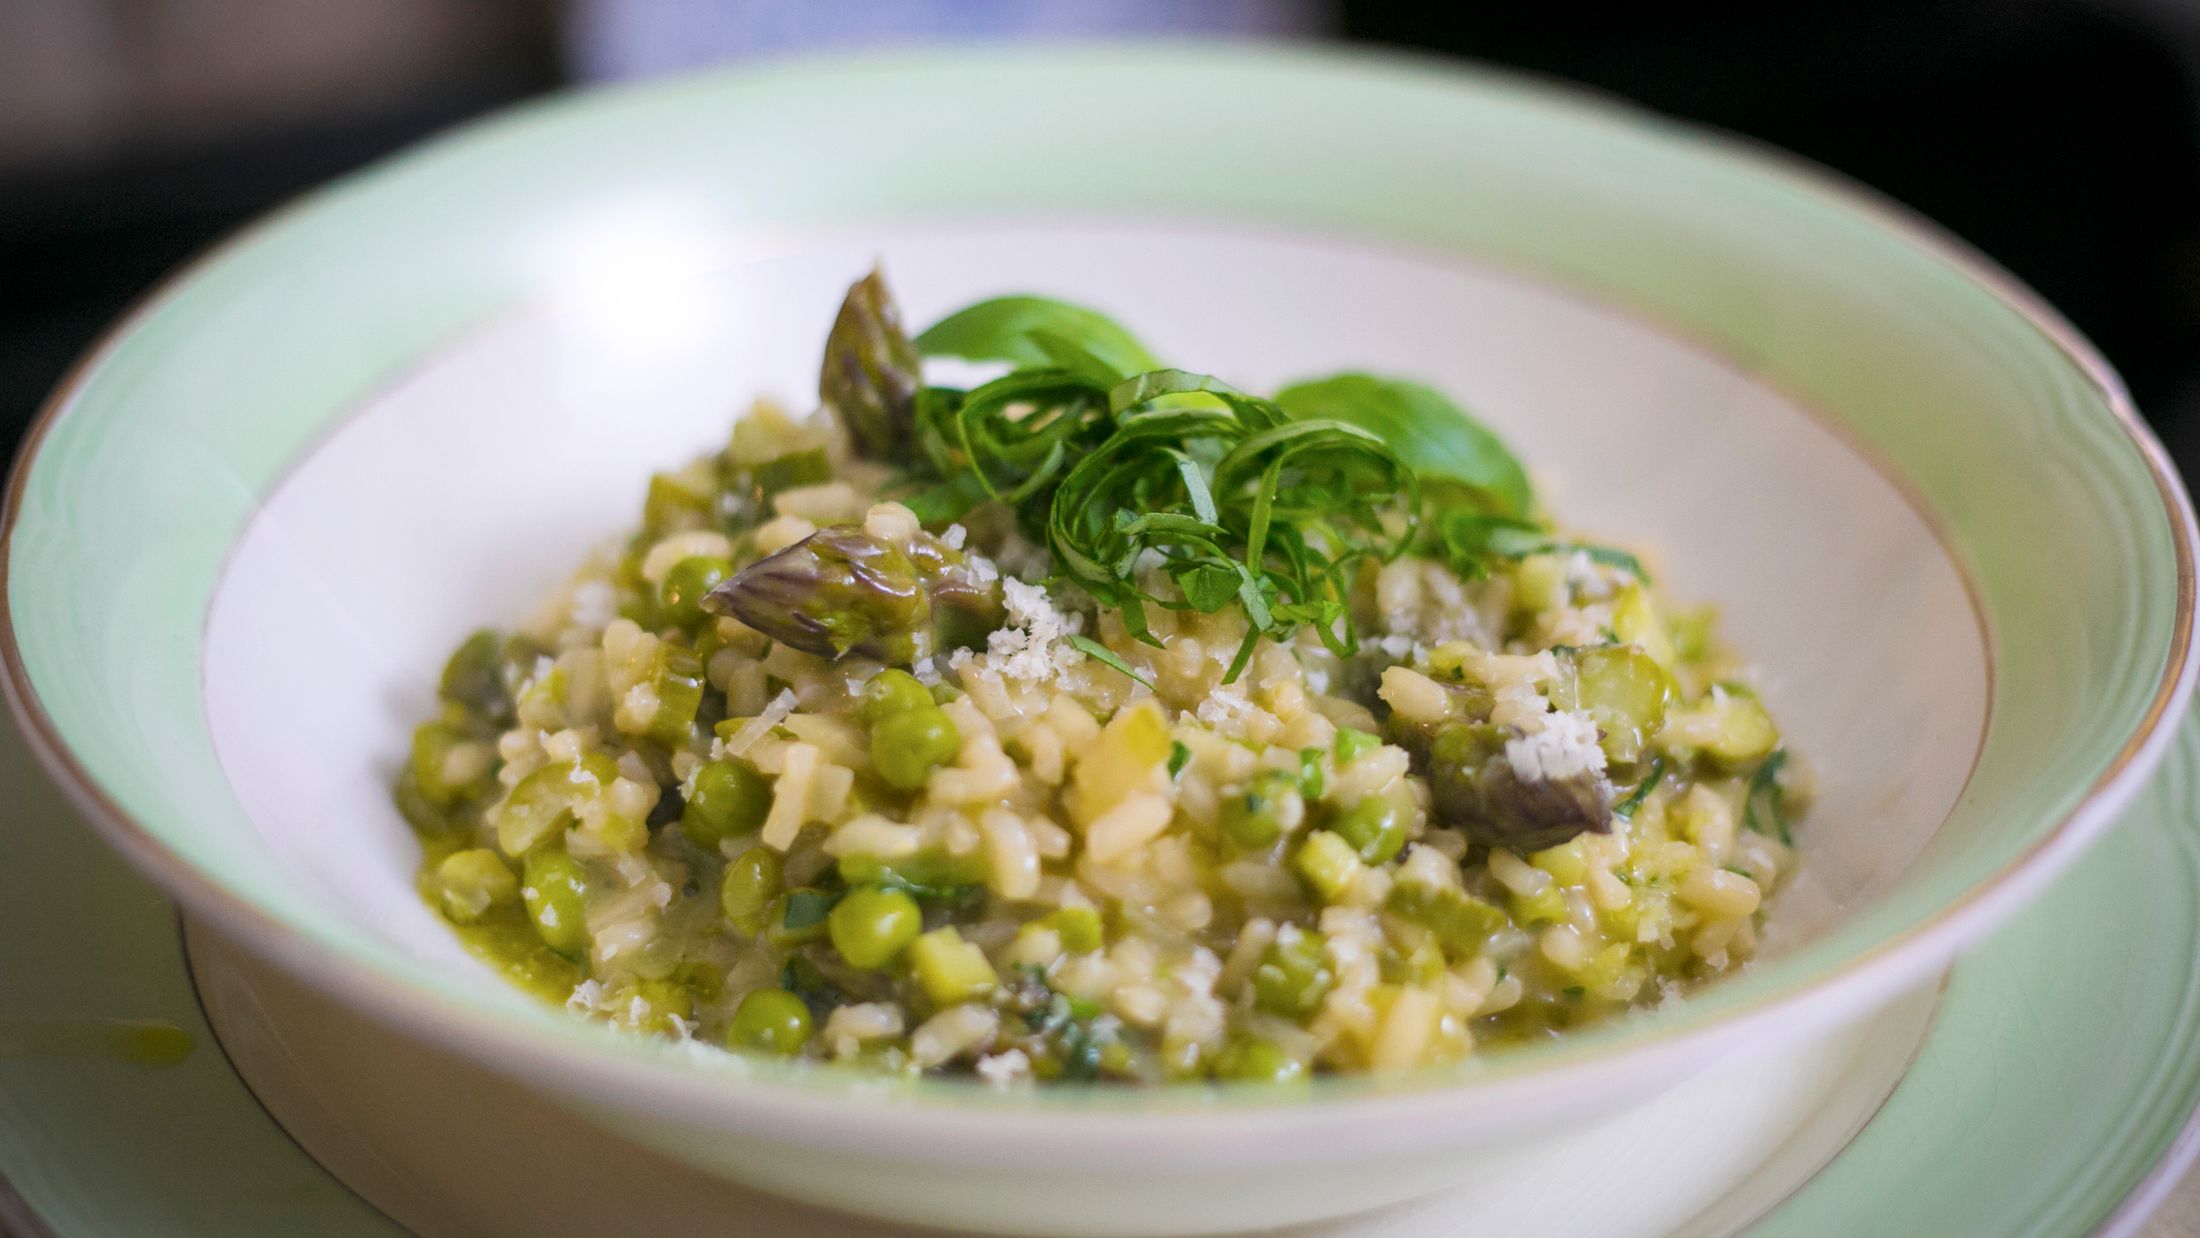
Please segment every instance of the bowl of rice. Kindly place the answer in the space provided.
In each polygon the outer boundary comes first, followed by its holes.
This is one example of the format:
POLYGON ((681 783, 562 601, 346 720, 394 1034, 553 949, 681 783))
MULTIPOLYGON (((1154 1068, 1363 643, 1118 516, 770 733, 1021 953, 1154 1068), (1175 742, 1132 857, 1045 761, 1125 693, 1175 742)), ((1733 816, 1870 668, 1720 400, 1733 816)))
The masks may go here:
POLYGON ((1652 1232, 1696 1216, 1814 1114, 1864 1104, 1857 1045, 1893 1043, 1952 959, 2077 856, 2143 780, 2191 688, 2192 517, 2182 488, 2105 364, 2029 292, 1928 226, 1808 168, 1539 86, 1378 58, 1188 47, 937 53, 794 64, 564 102, 472 128, 310 197, 202 259, 127 320, 57 394, 15 470, 5 544, 10 703, 90 820, 215 935, 362 1023, 456 1056, 616 1138, 746 1185, 871 1216, 999 1233, 1215 1233, 1336 1217, 1464 1183, 1487 1185, 1489 1220, 1652 1232), (1533 1213, 1590 1155, 1624 1191, 1533 1213), (1667 1155, 1635 1164, 1595 1140, 1621 1125, 1667 1155), (923 148, 875 132, 886 108, 912 133, 987 135, 923 148), (1175 70, 1208 84, 1192 96, 1142 85, 1175 70))

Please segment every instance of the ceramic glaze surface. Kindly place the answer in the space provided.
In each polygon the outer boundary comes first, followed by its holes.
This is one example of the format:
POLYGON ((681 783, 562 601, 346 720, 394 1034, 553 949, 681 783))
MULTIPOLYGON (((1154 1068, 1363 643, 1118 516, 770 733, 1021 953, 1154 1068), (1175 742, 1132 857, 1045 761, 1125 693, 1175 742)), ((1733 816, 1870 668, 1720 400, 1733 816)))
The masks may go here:
MULTIPOLYGON (((1379 1161, 1415 1141, 1566 1122, 1637 1099, 1743 1045, 1824 1033, 1927 977, 2037 892, 2103 830, 2161 752, 2192 685, 2190 508, 2105 367, 2049 310, 1931 232, 1814 175, 1675 128, 1516 83, 1372 59, 1182 47, 943 53, 787 65, 527 110, 331 188, 233 244, 136 316, 69 388, 17 476, 5 546, 9 698, 109 840, 193 907, 334 997, 603 1115, 668 1118, 728 1139, 767 1123, 794 1149, 929 1147, 968 1169, 1084 1154, 1105 1174, 1191 1157, 1248 1161, 1317 1142, 1379 1161), (919 313, 994 286, 926 285, 920 230, 1075 220, 1172 236, 1189 227, 1358 255, 1433 254, 1425 287, 1438 328, 1475 325, 1530 356, 1454 355, 1410 303, 1334 283, 1326 304, 1393 327, 1392 339, 1332 337, 1350 353, 1251 356, 1178 278, 1127 289, 1062 258, 1064 278, 1208 365, 1256 383, 1331 359, 1421 371, 1481 407, 1568 488, 1559 510, 1591 528, 1647 532, 1666 547, 1678 593, 1728 601, 1732 634, 1777 672, 1781 707, 1822 743, 1867 687, 1908 704, 1905 667, 1767 647, 1811 630, 1799 604, 1834 568, 1917 567, 1875 599, 1895 623, 1921 589, 1923 629, 1953 632, 1901 516, 1859 512, 1864 482, 1767 391, 1784 391, 1824 414, 1918 495, 1977 593, 1994 661, 1985 746, 1930 839, 1874 821, 1911 822, 1960 775, 1936 763, 1904 784, 1921 798, 1846 814, 1822 872, 1854 906, 1778 957, 1691 1002, 1456 1074, 1266 1106, 1175 1097, 998 1097, 939 1087, 883 1098, 818 1074, 787 1079, 598 1034, 433 955, 418 911, 387 898, 396 834, 298 828, 307 803, 342 822, 390 753, 381 728, 356 734, 326 786, 223 770, 204 686, 246 687, 236 647, 207 628, 223 569, 285 478, 369 405, 360 433, 395 433, 398 407, 434 382, 477 383, 464 416, 417 415, 415 448, 482 451, 531 356, 543 416, 576 417, 610 405, 598 383, 671 349, 624 415, 665 417, 635 461, 708 442, 744 394, 742 351, 786 330, 811 350, 832 283, 772 311, 702 280, 693 303, 660 297, 698 262, 682 239, 709 241, 711 264, 832 258, 834 282, 884 244, 919 313), (1730 543, 1666 533, 1683 516, 1537 409, 1574 409, 1625 360, 1672 389, 1629 393, 1598 424, 1614 435, 1653 435, 1648 414, 1750 445, 1765 475, 1728 475, 1730 543), (1713 367, 1606 330, 1595 356, 1536 357, 1534 294, 1493 302, 1465 294, 1478 263, 1588 296, 1702 343, 1753 380, 1719 387, 1713 367), (1766 555, 1782 525, 1765 497, 1858 521, 1807 543, 1816 556, 1732 594, 1699 554, 1766 555), (550 367, 528 327, 492 325, 548 301, 594 324, 599 342, 550 367), (756 329, 700 375, 673 359, 709 354, 682 330, 741 325, 756 329), (887 113, 923 142, 879 144, 876 119, 887 113), (1153 91, 1157 76, 1197 79, 1201 90, 1153 91)), ((483 543, 461 539, 426 558, 464 578, 408 612, 395 648, 341 625, 326 634, 329 673, 348 680, 346 725, 365 725, 408 650, 436 646, 550 570, 537 559, 463 561, 483 543)), ((577 491, 559 537, 593 536, 639 492, 577 491)), ((335 616, 356 586, 320 563, 321 599, 255 597, 261 612, 335 616)), ((403 554, 383 546, 358 571, 405 585, 403 554)), ((283 633, 246 627, 245 638, 303 664, 283 633)), ((1315 280, 1314 259, 1295 253, 1273 281, 1315 280)), ((319 552, 305 543, 264 553, 297 567, 319 552)), ((287 708, 308 710, 324 689, 293 683, 287 708)), ((591 478, 613 453, 582 448, 591 478)))

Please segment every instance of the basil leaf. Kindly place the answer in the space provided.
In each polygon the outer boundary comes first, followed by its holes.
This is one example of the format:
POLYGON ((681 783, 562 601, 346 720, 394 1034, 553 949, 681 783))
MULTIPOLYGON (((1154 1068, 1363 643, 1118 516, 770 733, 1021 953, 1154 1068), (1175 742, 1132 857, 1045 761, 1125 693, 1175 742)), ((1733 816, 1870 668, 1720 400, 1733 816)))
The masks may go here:
POLYGON ((1107 316, 1085 307, 1038 296, 1016 295, 982 301, 951 314, 924 330, 913 342, 925 356, 950 356, 978 362, 1001 361, 1015 366, 1061 368, 1105 384, 1159 368, 1159 363, 1134 336, 1107 316))
POLYGON ((1498 437, 1439 392, 1422 384, 1356 373, 1297 383, 1278 392, 1274 401, 1295 419, 1326 419, 1345 422, 1376 433, 1399 459, 1425 481, 1450 481, 1475 488, 1494 499, 1501 515, 1527 517, 1534 505, 1533 491, 1523 466, 1498 437))
POLYGON ((1176 576, 1176 581, 1189 605, 1198 612, 1211 614, 1220 610, 1239 595, 1240 577, 1231 569, 1208 563, 1194 565, 1176 576))

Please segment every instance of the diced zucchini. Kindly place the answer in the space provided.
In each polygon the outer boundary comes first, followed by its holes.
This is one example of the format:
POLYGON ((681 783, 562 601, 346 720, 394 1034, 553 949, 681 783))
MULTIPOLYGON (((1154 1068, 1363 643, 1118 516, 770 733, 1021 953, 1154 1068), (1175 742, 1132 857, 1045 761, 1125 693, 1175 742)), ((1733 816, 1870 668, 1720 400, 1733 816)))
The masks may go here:
POLYGON ((918 937, 906 950, 911 971, 930 1000, 943 1007, 983 997, 996 987, 998 978, 991 964, 979 947, 963 940, 955 928, 951 926, 933 930, 918 937))
POLYGON ((1333 832, 1321 830, 1312 833, 1293 855, 1291 863, 1294 870, 1323 902, 1333 901, 1349 888, 1362 865, 1358 854, 1349 842, 1333 832))

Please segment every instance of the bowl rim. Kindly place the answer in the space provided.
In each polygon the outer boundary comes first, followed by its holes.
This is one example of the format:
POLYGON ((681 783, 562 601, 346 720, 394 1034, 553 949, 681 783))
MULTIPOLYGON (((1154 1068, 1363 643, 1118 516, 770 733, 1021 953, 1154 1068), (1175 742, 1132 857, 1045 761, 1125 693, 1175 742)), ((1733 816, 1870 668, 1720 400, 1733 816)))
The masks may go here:
MULTIPOLYGON (((35 757, 106 842, 188 908, 377 1016, 478 1057, 495 1043, 506 1060, 583 1067, 605 1084, 695 1113, 725 1112, 720 1103, 791 1118, 813 1138, 832 1135, 819 1100, 890 1097, 932 1124, 963 1116, 972 1132, 1015 1116, 1052 1117, 1064 1103, 1109 1093, 1076 1087, 998 1092, 954 1079, 892 1085, 726 1056, 713 1077, 768 1086, 699 1089, 698 1060, 658 1044, 641 1053, 615 1053, 611 1033, 573 1021, 575 1035, 543 1036, 483 1007, 454 1002, 391 969, 335 967, 322 945, 181 856, 105 791, 71 750, 39 699, 20 649, 11 600, 14 540, 25 490, 48 434, 68 413, 91 375, 179 290, 329 196, 402 170, 459 138, 586 111, 605 99, 668 94, 699 82, 850 68, 967 64, 973 55, 1033 60, 1055 54, 1131 56, 1163 48, 1260 68, 1390 84, 1448 85, 1493 92, 1532 106, 1587 114, 1606 123, 1652 123, 1659 137, 1845 209, 1941 262, 2023 322, 2069 362, 2106 407, 2124 441, 2139 454, 2164 510, 2176 566, 2175 613, 2161 676, 2148 706, 2126 741, 2068 811, 2022 851, 1921 920, 1819 970, 1695 1024, 1614 1024, 1571 1039, 1578 1051, 1499 1055, 1383 1080, 1348 1077, 1317 1081, 1326 1091, 1281 1098, 1255 1089, 1211 1086, 1113 1090, 1130 1103, 1084 1108, 1086 1123, 1176 1110, 1274 1124, 1284 1114, 1334 1116, 1341 1103, 1377 1101, 1385 1115, 1485 1099, 1497 1101, 1563 1080, 1611 1084, 1637 1074, 1646 1060, 1678 1061, 1798 1007, 1860 1001, 1926 977, 2050 880, 2112 821, 2164 752, 2200 671, 2191 653, 2199 528, 2181 479, 2119 378, 2083 335, 2012 274, 1938 224, 1847 177, 1755 139, 1667 117, 1593 88, 1472 61, 1411 52, 1204 38, 961 46, 810 55, 623 85, 569 90, 469 121, 288 200, 211 242, 147 289, 73 362, 34 415, 9 470, 0 523, 0 688, 35 757), (1211 1104, 1218 1093, 1251 1101, 1224 1109, 1211 1104)), ((1691 334, 1692 342, 1725 361, 1725 352, 1691 334)), ((1618 305, 1593 291, 1552 284, 1618 305)))

